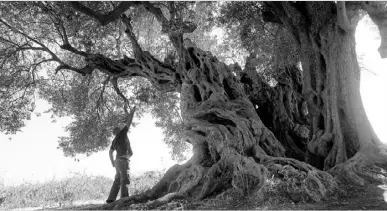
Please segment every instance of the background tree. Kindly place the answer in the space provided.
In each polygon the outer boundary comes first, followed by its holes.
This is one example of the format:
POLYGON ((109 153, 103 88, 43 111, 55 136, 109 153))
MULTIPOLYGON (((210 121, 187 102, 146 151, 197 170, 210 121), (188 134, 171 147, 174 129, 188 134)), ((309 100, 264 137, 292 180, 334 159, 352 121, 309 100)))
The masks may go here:
MULTIPOLYGON (((172 111, 172 116, 163 116, 155 110, 156 115, 167 120, 164 126, 181 132, 183 139, 192 144, 194 153, 191 159, 184 164, 171 167, 159 182, 150 190, 110 204, 106 208, 147 201, 150 208, 178 197, 200 199, 229 190, 235 190, 244 194, 261 189, 269 177, 277 178, 288 194, 298 193, 317 202, 335 191, 337 184, 333 177, 323 170, 329 170, 333 175, 352 176, 359 184, 363 181, 354 173, 357 166, 383 161, 385 155, 379 152, 385 149, 375 135, 366 117, 359 94, 359 73, 354 46, 353 29, 359 9, 367 11, 380 28, 383 36, 384 5, 377 3, 348 3, 348 9, 343 3, 323 2, 268 2, 236 5, 256 12, 259 17, 247 18, 248 22, 239 24, 242 34, 241 44, 250 54, 244 69, 237 64, 225 64, 210 52, 202 49, 185 35, 199 29, 191 13, 205 3, 179 2, 17 2, 1 4, 1 12, 6 15, 0 19, 2 44, 1 73, 11 79, 10 72, 25 73, 25 80, 37 85, 41 95, 52 103, 54 112, 59 115, 73 115, 75 120, 69 127, 70 137, 62 139, 61 146, 67 154, 91 153, 105 147, 109 136, 107 128, 117 123, 123 111, 124 103, 144 109, 158 104, 173 110, 177 108, 175 94, 180 94, 180 114, 172 111), (256 109, 260 99, 247 92, 251 88, 257 92, 269 89, 262 86, 263 90, 251 82, 257 80, 257 76, 250 77, 261 63, 258 59, 262 50, 245 44, 256 41, 254 32, 263 22, 255 22, 261 20, 274 23, 269 29, 262 27, 263 39, 271 40, 268 33, 276 29, 292 35, 302 66, 304 79, 302 93, 308 107, 304 109, 300 89, 300 75, 298 70, 284 62, 283 72, 274 77, 279 85, 266 98, 274 102, 266 106, 279 112, 279 118, 272 116, 274 123, 265 125, 261 120, 256 109), (286 157, 286 150, 302 150, 302 146, 292 147, 289 130, 295 129, 297 123, 307 124, 305 117, 308 112, 311 117, 307 157, 309 162, 321 170, 301 161, 286 157), (163 43, 163 47, 144 42, 143 28, 137 28, 135 23, 147 20, 157 20, 155 28, 163 35, 151 37, 163 43), (271 126, 274 132, 284 124, 288 124, 283 137, 279 132, 276 137, 267 126, 271 126), (172 100, 159 99, 150 93, 152 89, 169 96, 172 100), (287 109, 280 108, 290 102, 292 106, 287 109), (91 138, 86 139, 85 134, 90 134, 91 138)), ((18 106, 26 111, 28 102, 18 106)), ((267 50, 275 49, 275 45, 268 44, 267 50)), ((270 65, 273 71, 281 65, 270 65)), ((384 47, 380 51, 384 57, 384 47)))
MULTIPOLYGON (((271 20, 275 22, 282 23, 293 36, 300 49, 300 56, 303 68, 304 82, 303 94, 306 99, 311 117, 311 127, 310 140, 308 146, 308 161, 319 168, 327 170, 336 175, 352 179, 361 185, 364 181, 356 173, 362 166, 377 163, 383 163, 385 159, 385 147, 376 136, 366 116, 360 95, 360 71, 356 56, 354 30, 359 19, 359 10, 365 10, 380 29, 382 40, 384 40, 382 21, 386 10, 385 5, 374 2, 353 3, 338 2, 338 4, 308 2, 309 3, 293 3, 266 4, 271 11, 271 15, 275 14, 277 21, 271 20), (287 15, 292 14, 291 18, 287 15)), ((380 52, 383 58, 384 41, 382 41, 380 52)), ((268 14, 269 19, 275 17, 268 14)))

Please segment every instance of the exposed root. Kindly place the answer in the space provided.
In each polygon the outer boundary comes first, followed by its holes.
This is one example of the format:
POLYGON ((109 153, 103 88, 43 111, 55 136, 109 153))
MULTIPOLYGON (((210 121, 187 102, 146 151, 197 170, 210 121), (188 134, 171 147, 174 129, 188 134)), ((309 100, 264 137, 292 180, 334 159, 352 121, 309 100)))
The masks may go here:
POLYGON ((180 191, 184 191, 183 192, 191 190, 194 186, 198 185, 201 180, 203 177, 206 170, 204 167, 198 165, 194 165, 189 168, 181 172, 175 181, 171 182, 168 189, 168 193, 180 191))
POLYGON ((316 202, 326 199, 332 195, 336 190, 338 186, 336 182, 332 176, 326 172, 317 169, 306 163, 298 161, 294 159, 288 158, 269 158, 264 164, 269 170, 272 175, 272 177, 281 180, 278 187, 289 195, 301 195, 301 197, 305 199, 309 198, 316 202))
POLYGON ((107 204, 97 209, 107 210, 111 210, 126 209, 130 208, 131 205, 139 203, 144 203, 140 206, 145 209, 154 209, 170 202, 175 199, 180 199, 185 197, 182 194, 177 192, 172 192, 174 193, 169 193, 159 198, 154 200, 148 201, 148 199, 145 195, 139 194, 141 195, 135 195, 128 197, 123 198, 114 202, 110 204, 107 204))
POLYGON ((101 209, 126 209, 137 203, 142 203, 145 209, 155 209, 175 199, 200 200, 211 195, 216 195, 231 189, 242 196, 257 192, 261 198, 265 193, 264 188, 269 180, 268 178, 269 174, 279 182, 277 186, 278 191, 292 196, 297 195, 304 199, 310 199, 317 202, 328 198, 337 189, 337 184, 332 176, 326 172, 321 171, 303 162, 287 158, 279 158, 263 155, 259 161, 263 164, 258 163, 251 157, 247 157, 240 154, 235 150, 231 148, 227 148, 223 152, 219 161, 210 167, 206 167, 196 164, 183 165, 181 166, 177 165, 171 168, 156 186, 142 194, 128 197, 119 200, 111 204, 105 205, 101 209))
POLYGON ((266 180, 268 172, 264 166, 257 163, 251 158, 241 157, 235 161, 234 166, 235 170, 232 179, 232 186, 241 193, 246 194, 250 193, 255 190, 259 190, 264 184, 266 180))
POLYGON ((171 192, 176 192, 176 187, 174 190, 171 186, 171 183, 177 180, 177 178, 182 174, 180 173, 191 167, 190 161, 185 164, 183 165, 175 165, 170 168, 156 185, 149 190, 147 190, 144 194, 149 200, 153 200, 161 197, 171 192))
POLYGON ((137 195, 130 196, 128 197, 122 198, 112 203, 103 205, 101 208, 97 208, 97 209, 106 210, 114 210, 129 206, 136 203, 142 203, 147 201, 147 197, 143 194, 139 194, 137 195))
POLYGON ((167 194, 164 196, 152 201, 147 202, 146 204, 146 208, 149 209, 154 209, 160 206, 170 202, 171 201, 175 199, 184 198, 183 194, 182 194, 178 192, 173 192, 175 193, 171 193, 167 194))
POLYGON ((364 154, 357 153, 355 156, 345 162, 341 164, 337 165, 329 170, 328 172, 332 175, 339 181, 348 181, 363 186, 365 182, 364 179, 359 176, 357 172, 360 167, 363 166, 363 162, 364 154))
POLYGON ((379 181, 379 178, 367 168, 375 164, 386 164, 387 162, 386 155, 382 153, 384 149, 381 149, 381 152, 377 153, 370 151, 362 150, 358 152, 351 158, 345 162, 341 164, 337 165, 329 170, 328 172, 334 176, 337 180, 342 181, 351 182, 363 186, 365 185, 365 180, 361 177, 364 176, 369 177, 379 181))
POLYGON ((232 187, 241 194, 245 195, 250 193, 255 190, 259 190, 264 184, 266 180, 267 176, 267 171, 266 167, 255 162, 253 158, 249 158, 241 155, 232 149, 228 148, 227 150, 224 150, 222 157, 219 161, 208 170, 202 184, 200 193, 198 193, 196 199, 202 199, 210 194, 222 192, 232 187))
POLYGON ((218 190, 230 186, 229 183, 232 171, 229 167, 225 162, 223 158, 222 160, 212 166, 208 171, 206 175, 205 180, 203 180, 203 184, 200 193, 197 194, 195 198, 198 200, 200 200, 206 197, 210 194, 217 191, 218 190))

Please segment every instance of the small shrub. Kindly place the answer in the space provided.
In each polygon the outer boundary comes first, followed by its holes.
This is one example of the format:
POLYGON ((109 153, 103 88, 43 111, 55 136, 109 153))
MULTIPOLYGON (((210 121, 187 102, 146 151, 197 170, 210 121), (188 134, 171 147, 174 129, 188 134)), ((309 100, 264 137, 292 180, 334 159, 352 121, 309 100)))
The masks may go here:
POLYGON ((131 182, 128 189, 129 189, 129 195, 135 195, 143 192, 153 187, 162 177, 164 173, 160 171, 148 171, 139 176, 135 176, 131 177, 131 182))

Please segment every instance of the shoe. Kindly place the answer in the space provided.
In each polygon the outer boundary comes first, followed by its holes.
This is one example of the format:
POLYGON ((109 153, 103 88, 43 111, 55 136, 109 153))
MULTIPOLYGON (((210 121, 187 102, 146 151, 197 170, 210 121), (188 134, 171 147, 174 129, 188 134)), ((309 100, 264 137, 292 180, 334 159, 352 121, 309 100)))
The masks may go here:
POLYGON ((109 204, 115 201, 113 200, 106 200, 106 203, 109 204))

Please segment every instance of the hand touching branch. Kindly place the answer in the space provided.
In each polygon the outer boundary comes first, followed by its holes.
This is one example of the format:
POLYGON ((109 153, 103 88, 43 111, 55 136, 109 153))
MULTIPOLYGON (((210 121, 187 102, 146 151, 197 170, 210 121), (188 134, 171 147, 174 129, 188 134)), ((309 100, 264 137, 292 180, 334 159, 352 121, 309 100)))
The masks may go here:
MULTIPOLYGON (((120 90, 118 86, 118 79, 119 78, 115 77, 111 79, 111 82, 115 91, 124 101, 124 109, 125 113, 129 116, 130 116, 132 112, 133 113, 132 116, 133 119, 134 110, 136 110, 136 106, 135 106, 132 108, 130 114, 128 111, 129 101, 123 94, 120 90)), ((129 126, 131 124, 126 124, 129 126)), ((129 122, 131 123, 131 121, 129 122)))

